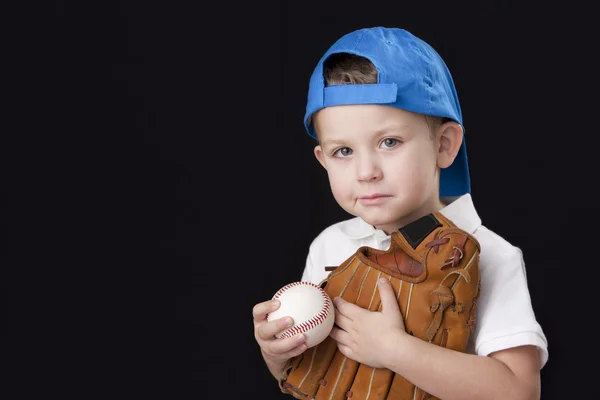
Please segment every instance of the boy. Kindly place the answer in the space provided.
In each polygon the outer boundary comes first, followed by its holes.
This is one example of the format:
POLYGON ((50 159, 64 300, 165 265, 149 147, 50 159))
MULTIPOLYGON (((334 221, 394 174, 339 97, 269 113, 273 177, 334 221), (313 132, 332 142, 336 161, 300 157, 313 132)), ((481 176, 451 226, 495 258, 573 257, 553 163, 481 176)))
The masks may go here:
MULTIPOLYGON (((313 153, 327 172, 333 196, 342 208, 355 217, 329 226, 311 242, 302 280, 319 284, 327 275, 326 266, 337 266, 362 245, 384 250, 390 246, 390 233, 429 213, 439 211, 481 243, 480 269, 482 289, 478 303, 476 324, 468 351, 463 353, 443 348, 411 336, 405 332, 401 316, 392 313, 368 311, 338 298, 334 299, 336 310, 336 325, 330 335, 337 342, 339 351, 349 358, 376 368, 389 368, 433 396, 446 399, 540 399, 540 370, 548 359, 546 338, 532 311, 521 250, 482 225, 472 202, 462 116, 453 80, 443 60, 431 46, 405 30, 395 28, 373 27, 352 32, 339 39, 321 58, 311 77, 304 123, 308 133, 318 141, 313 153)), ((254 305, 253 312, 256 339, 270 372, 279 381, 287 360, 306 351, 302 335, 281 340, 273 339, 276 333, 285 329, 290 322, 285 318, 267 323, 266 314, 278 308, 270 300, 254 305)), ((389 284, 379 283, 379 289, 384 306, 396 300, 389 284)))

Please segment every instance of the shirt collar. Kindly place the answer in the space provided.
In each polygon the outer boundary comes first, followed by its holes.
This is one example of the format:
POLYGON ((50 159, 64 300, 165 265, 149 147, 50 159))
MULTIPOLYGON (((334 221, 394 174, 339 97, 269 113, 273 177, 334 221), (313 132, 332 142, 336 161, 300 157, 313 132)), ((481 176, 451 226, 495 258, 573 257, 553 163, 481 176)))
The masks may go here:
POLYGON ((348 223, 340 225, 340 229, 343 234, 352 239, 361 239, 369 237, 379 233, 385 236, 385 233, 381 230, 376 229, 371 225, 367 223, 361 218, 356 217, 348 221, 348 223))
MULTIPOLYGON (((451 220, 456 226, 469 233, 474 233, 477 228, 481 226, 481 220, 476 211, 470 194, 466 194, 456 198, 450 198, 442 199, 448 202, 446 206, 440 210, 443 215, 451 220)), ((358 217, 350 220, 345 224, 340 225, 341 232, 351 239, 361 239, 376 235, 382 238, 387 236, 383 231, 375 228, 358 217)))
POLYGON ((482 222, 474 206, 472 196, 468 193, 453 200, 445 207, 440 210, 443 215, 449 219, 459 228, 471 234, 472 234, 481 226, 482 222))

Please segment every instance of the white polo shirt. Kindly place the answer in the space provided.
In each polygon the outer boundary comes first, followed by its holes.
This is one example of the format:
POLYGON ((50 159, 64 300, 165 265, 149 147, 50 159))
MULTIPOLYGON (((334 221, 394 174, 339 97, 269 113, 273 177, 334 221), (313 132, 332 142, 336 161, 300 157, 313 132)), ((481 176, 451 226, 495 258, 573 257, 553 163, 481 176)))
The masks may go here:
MULTIPOLYGON (((486 356, 493 352, 522 345, 533 345, 538 347, 542 368, 548 359, 547 339, 533 311, 527 284, 524 260, 521 250, 484 226, 476 211, 470 194, 466 194, 454 200, 440 211, 460 228, 472 234, 481 244, 480 265, 481 293, 477 305, 475 330, 470 340, 469 353, 486 356)), ((319 284, 330 272, 325 270, 325 266, 338 266, 357 250, 360 246, 367 246, 381 250, 388 250, 391 238, 381 230, 375 229, 357 216, 327 227, 311 243, 304 271, 301 280, 319 284)))

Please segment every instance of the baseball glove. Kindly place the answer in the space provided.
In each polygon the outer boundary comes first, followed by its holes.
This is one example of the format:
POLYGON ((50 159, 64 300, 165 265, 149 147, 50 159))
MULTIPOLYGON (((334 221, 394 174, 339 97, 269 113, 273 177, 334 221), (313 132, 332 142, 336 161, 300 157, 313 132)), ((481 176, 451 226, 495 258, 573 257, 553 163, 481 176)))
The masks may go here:
MULTIPOLYGON (((480 244, 472 235, 460 229, 451 221, 436 211, 392 233, 390 248, 385 251, 363 246, 339 266, 326 268, 331 273, 319 284, 331 297, 340 296, 347 301, 369 310, 379 310, 381 304, 376 281, 382 276, 389 279, 396 294, 407 332, 412 335, 428 342, 464 353, 475 324, 475 312, 480 286, 479 262, 480 244)), ((391 370, 370 367, 345 357, 337 348, 337 344, 330 336, 322 342, 289 361, 279 384, 281 391, 299 399, 349 399, 355 400, 378 399, 437 399, 391 370)))

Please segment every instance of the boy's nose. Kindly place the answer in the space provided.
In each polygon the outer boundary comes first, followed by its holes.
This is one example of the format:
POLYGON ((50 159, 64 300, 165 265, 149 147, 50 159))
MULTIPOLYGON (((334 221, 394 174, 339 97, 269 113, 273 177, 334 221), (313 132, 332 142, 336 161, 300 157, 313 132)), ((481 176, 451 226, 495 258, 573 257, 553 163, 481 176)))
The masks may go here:
POLYGON ((357 170, 357 179, 360 181, 375 181, 381 179, 382 175, 382 171, 378 164, 372 158, 365 157, 358 161, 357 170))

